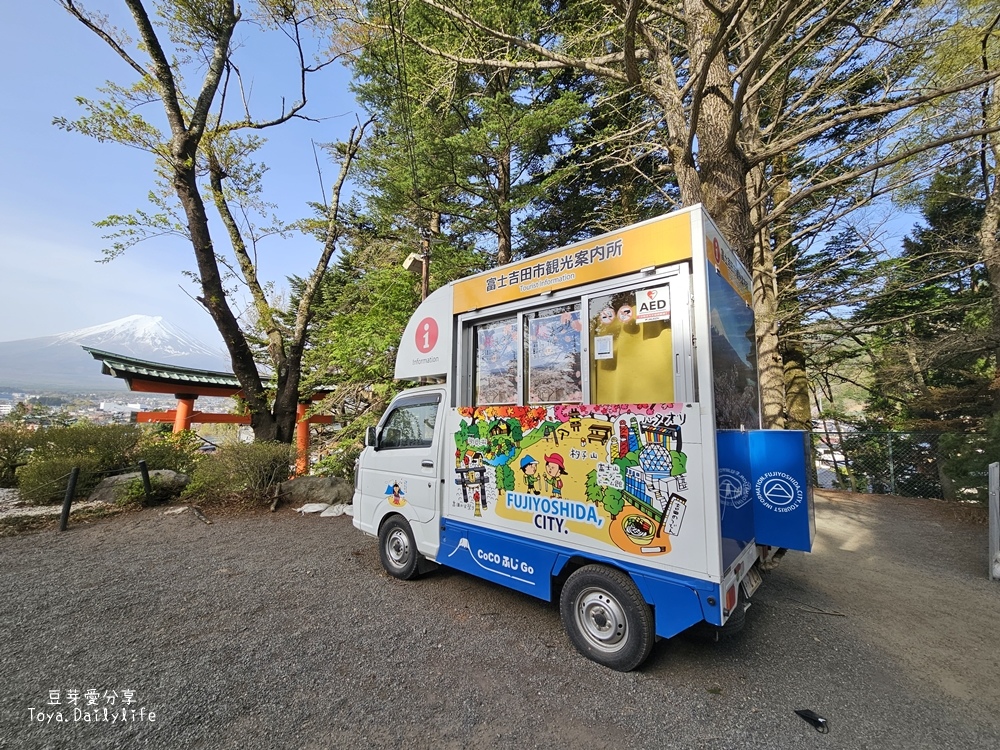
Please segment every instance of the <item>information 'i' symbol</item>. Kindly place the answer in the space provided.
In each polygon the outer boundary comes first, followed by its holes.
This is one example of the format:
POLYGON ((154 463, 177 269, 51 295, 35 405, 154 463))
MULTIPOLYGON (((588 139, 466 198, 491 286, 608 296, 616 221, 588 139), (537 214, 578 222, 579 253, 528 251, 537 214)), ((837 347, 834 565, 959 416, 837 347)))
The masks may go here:
POLYGON ((417 327, 415 342, 418 349, 421 353, 426 353, 433 349, 436 344, 438 336, 438 327, 434 318, 428 317, 420 321, 417 327))

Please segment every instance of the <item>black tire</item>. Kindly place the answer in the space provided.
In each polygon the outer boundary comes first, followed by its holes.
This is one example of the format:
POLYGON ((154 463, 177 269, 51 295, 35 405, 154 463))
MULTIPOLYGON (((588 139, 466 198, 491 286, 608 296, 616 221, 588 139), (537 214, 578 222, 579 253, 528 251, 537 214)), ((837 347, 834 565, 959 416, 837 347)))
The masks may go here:
POLYGON ((742 585, 737 585, 737 601, 733 611, 725 623, 719 630, 720 639, 724 639, 735 635, 743 629, 745 624, 747 604, 742 589, 742 585))
POLYGON ((420 558, 409 523, 402 516, 396 515, 384 522, 379 532, 379 549, 381 562, 385 570, 392 576, 402 580, 409 580, 417 576, 420 558))
POLYGON ((652 611, 629 576, 622 572, 602 565, 592 564, 579 569, 570 576, 563 588, 560 599, 560 610, 565 630, 576 649, 587 658, 615 670, 625 672, 637 668, 648 656, 655 641, 655 629, 652 611))

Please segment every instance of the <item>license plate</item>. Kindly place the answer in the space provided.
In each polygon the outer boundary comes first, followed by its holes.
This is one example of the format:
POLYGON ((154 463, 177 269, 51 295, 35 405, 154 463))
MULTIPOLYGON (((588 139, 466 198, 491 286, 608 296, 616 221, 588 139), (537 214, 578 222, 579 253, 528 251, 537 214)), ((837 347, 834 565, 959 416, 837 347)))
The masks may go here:
POLYGON ((762 577, 759 571, 755 565, 748 570, 747 574, 743 579, 741 583, 743 590, 744 598, 749 599, 753 595, 760 586, 762 582, 762 577))

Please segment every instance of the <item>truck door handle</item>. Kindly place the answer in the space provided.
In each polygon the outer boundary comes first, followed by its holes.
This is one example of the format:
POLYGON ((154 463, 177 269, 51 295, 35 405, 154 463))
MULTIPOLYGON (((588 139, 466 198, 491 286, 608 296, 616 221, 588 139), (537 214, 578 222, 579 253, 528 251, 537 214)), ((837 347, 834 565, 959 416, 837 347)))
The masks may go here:
POLYGON ((432 468, 435 466, 434 465, 433 461, 429 460, 423 460, 421 464, 423 468, 432 468))

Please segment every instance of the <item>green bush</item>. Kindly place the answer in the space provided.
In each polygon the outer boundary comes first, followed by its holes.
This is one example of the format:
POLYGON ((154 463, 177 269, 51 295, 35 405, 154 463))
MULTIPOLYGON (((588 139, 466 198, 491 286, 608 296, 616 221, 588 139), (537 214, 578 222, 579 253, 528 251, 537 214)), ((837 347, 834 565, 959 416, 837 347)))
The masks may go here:
POLYGON ((15 487, 17 482, 16 471, 19 467, 25 464, 35 441, 35 432, 17 424, 0 422, 0 487, 5 488, 15 487))
POLYGON ((137 459, 143 459, 150 470, 166 469, 191 476, 202 457, 197 450, 202 442, 193 431, 185 431, 180 433, 144 432, 137 447, 137 459))
POLYGON ((78 497, 88 495, 106 476, 127 471, 135 471, 140 459, 145 461, 149 470, 167 469, 190 475, 201 457, 197 454, 198 440, 192 433, 162 434, 138 425, 96 425, 89 423, 78 423, 69 427, 44 428, 38 431, 34 440, 34 449, 25 465, 18 470, 17 478, 22 497, 29 503, 40 504, 60 502, 64 497, 69 473, 73 467, 81 468, 75 493, 78 497))
POLYGON ((92 457, 98 465, 107 469, 116 469, 134 466, 138 458, 136 451, 142 437, 142 428, 137 425, 98 425, 86 422, 81 422, 68 427, 53 427, 40 430, 38 436, 32 460, 67 455, 92 457))
POLYGON ((268 501, 277 485, 289 478, 291 466, 295 459, 295 449, 291 445, 272 442, 241 443, 233 442, 222 446, 213 454, 202 457, 194 471, 190 483, 182 494, 182 499, 200 502, 224 502, 233 501, 246 504, 258 504, 268 501))
POLYGON ((94 456, 80 455, 51 456, 38 458, 33 454, 26 465, 18 470, 18 483, 22 500, 30 504, 40 505, 59 503, 64 499, 70 474, 74 467, 78 467, 80 471, 77 482, 75 496, 88 495, 105 476, 99 461, 94 456))
POLYGON ((117 505, 123 507, 130 507, 162 504, 168 502, 176 497, 174 485, 166 483, 156 474, 149 476, 150 486, 150 497, 146 496, 144 483, 141 477, 136 477, 118 487, 115 500, 117 505))

